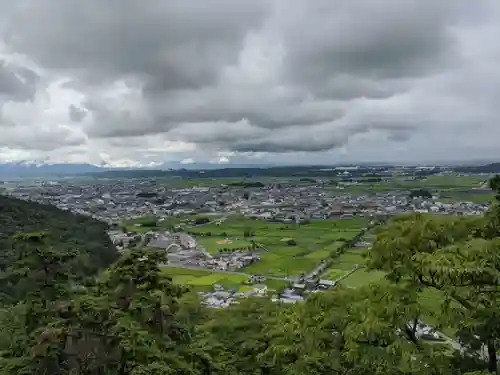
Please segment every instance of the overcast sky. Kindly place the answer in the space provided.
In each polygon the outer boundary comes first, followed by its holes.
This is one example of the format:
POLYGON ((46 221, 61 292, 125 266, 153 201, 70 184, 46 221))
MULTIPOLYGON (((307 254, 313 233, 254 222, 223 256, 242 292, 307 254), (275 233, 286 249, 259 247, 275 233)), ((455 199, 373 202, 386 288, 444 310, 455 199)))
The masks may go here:
POLYGON ((500 0, 144 0, 0 0, 0 162, 25 160, 122 165, 145 165, 173 161, 221 162, 322 163, 329 164, 357 161, 408 161, 500 159, 500 0))

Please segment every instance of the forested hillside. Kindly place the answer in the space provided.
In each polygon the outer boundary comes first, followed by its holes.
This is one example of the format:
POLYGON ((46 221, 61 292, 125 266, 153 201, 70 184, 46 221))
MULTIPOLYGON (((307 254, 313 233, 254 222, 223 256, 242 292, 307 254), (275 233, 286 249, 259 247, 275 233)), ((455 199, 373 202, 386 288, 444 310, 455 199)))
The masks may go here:
MULTIPOLYGON (((369 267, 386 273, 386 277, 381 283, 358 289, 350 289, 339 286, 326 292, 312 294, 303 304, 277 304, 266 298, 249 298, 227 309, 204 309, 196 294, 174 284, 159 266, 166 261, 166 252, 136 248, 126 253, 91 282, 83 282, 73 265, 89 259, 60 239, 25 231, 49 229, 46 224, 30 218, 31 226, 12 225, 20 219, 11 218, 6 212, 20 212, 23 203, 15 201, 16 209, 3 209, 4 222, 11 222, 14 235, 6 242, 10 248, 9 265, 2 270, 0 278, 17 298, 4 301, 0 311, 0 374, 173 375, 332 375, 427 375, 496 373, 500 333, 499 285, 500 275, 500 178, 495 178, 490 185, 498 192, 497 201, 484 217, 449 217, 425 215, 408 215, 393 219, 379 233, 369 258, 369 267), (429 322, 452 337, 441 342, 431 342, 416 333, 419 321, 429 322), (434 293, 440 297, 432 306, 422 302, 421 293, 434 293)), ((57 220, 40 214, 40 220, 52 220, 53 225, 69 229, 57 220)))
POLYGON ((13 236, 19 233, 34 233, 43 234, 46 244, 63 253, 73 251, 77 253, 76 261, 73 265, 72 272, 85 276, 95 275, 98 271, 110 265, 117 257, 117 252, 106 233, 107 225, 103 223, 88 217, 61 210, 53 206, 24 201, 0 195, 0 270, 4 270, 19 258, 21 247, 27 249, 35 248, 31 243, 25 242, 21 245, 13 240, 13 236))

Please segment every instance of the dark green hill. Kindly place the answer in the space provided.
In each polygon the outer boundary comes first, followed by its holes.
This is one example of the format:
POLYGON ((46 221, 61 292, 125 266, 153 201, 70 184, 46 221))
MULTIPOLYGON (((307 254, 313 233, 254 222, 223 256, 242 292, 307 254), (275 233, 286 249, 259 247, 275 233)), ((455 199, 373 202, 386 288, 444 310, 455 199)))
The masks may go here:
POLYGON ((18 233, 44 232, 48 244, 62 252, 71 250, 78 252, 77 261, 74 267, 74 272, 87 276, 91 276, 101 269, 105 268, 117 258, 117 252, 106 232, 108 225, 88 217, 61 210, 53 206, 20 200, 0 195, 0 271, 4 270, 19 257, 17 245, 13 242, 12 237, 18 233))

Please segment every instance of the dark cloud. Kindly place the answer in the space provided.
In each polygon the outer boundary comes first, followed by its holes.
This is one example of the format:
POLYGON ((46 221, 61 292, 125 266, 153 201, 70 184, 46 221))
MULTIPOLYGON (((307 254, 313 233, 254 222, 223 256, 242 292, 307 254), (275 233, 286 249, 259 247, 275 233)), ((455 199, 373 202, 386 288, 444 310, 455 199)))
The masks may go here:
POLYGON ((421 1, 417 0, 400 1, 394 0, 386 0, 382 3, 365 0, 342 0, 338 1, 318 0, 314 4, 303 2, 292 8, 289 15, 283 11, 282 21, 287 53, 286 71, 290 79, 315 85, 342 74, 378 80, 390 78, 400 78, 417 77, 440 70, 452 63, 455 56, 454 41, 449 28, 469 12, 470 5, 461 0, 421 1))
POLYGON ((133 0, 113 0, 104 2, 97 0, 80 1, 76 0, 43 0, 29 2, 29 6, 21 7, 11 16, 7 42, 17 50, 28 54, 41 64, 47 67, 68 71, 92 80, 111 80, 117 77, 138 76, 146 83, 145 89, 154 93, 160 91, 190 87, 199 87, 214 81, 221 66, 235 62, 245 36, 249 29, 258 26, 263 16, 265 2, 260 0, 242 1, 217 0, 193 1, 155 0, 140 2, 133 0))
MULTIPOLYGON (((17 101, 3 112, 4 122, 22 125, 22 130, 41 119, 47 142, 56 141, 60 122, 71 121, 59 144, 84 144, 105 150, 108 143, 123 161, 127 153, 139 157, 131 149, 145 138, 150 149, 161 150, 161 141, 195 145, 207 152, 233 151, 238 153, 319 153, 346 148, 360 155, 389 155, 395 144, 408 145, 417 158, 426 155, 427 142, 446 143, 449 152, 439 151, 440 155, 458 154, 461 147, 472 139, 486 141, 500 134, 496 125, 500 92, 500 49, 496 40, 500 32, 500 4, 494 0, 481 0, 472 3, 467 0, 379 0, 293 0, 151 0, 142 2, 134 0, 38 0, 26 0, 6 8, 0 2, 0 54, 24 58, 38 65, 42 76, 14 64, 0 64, 0 100, 17 101), (48 91, 45 86, 58 81, 64 82, 48 91), (39 93, 31 107, 22 103, 34 98, 39 93)), ((26 148, 39 147, 34 137, 12 143, 26 148)), ((22 137, 19 131, 9 137, 22 137)), ((176 148, 169 143, 168 150, 176 148)))
POLYGON ((6 101, 10 100, 15 101, 25 101, 30 99, 35 95, 38 83, 40 78, 37 73, 25 67, 9 63, 3 60, 0 60, 0 101, 6 101))
POLYGON ((80 122, 85 118, 86 114, 86 110, 79 108, 72 104, 68 107, 68 114, 71 121, 76 122, 80 122))
POLYGON ((50 151, 55 149, 56 142, 64 147, 71 146, 78 146, 84 144, 86 140, 84 136, 73 133, 70 129, 58 127, 57 129, 50 129, 33 126, 17 126, 7 130, 6 137, 0 137, 0 147, 6 147, 23 150, 31 150, 50 151))

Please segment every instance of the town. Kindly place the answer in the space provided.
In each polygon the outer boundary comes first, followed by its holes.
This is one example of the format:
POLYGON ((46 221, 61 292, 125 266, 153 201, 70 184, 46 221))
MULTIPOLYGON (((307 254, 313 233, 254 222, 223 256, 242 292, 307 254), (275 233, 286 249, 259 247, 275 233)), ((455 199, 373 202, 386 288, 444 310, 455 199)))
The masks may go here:
POLYGON ((16 198, 54 205, 61 209, 93 217, 109 224, 109 236, 120 252, 132 247, 159 249, 168 252, 168 263, 164 267, 174 280, 198 290, 209 307, 223 307, 236 302, 240 297, 272 295, 274 300, 289 303, 302 300, 305 295, 333 287, 339 283, 358 283, 357 279, 371 280, 380 276, 364 269, 364 253, 368 251, 374 238, 373 228, 393 215, 411 213, 429 213, 437 215, 481 215, 488 209, 491 192, 486 185, 487 177, 480 175, 459 175, 451 171, 442 170, 429 176, 419 177, 407 172, 388 171, 375 178, 357 175, 350 169, 338 170, 335 178, 320 178, 231 179, 165 180, 153 177, 135 178, 103 178, 89 177, 8 181, 3 184, 4 192, 16 198))

